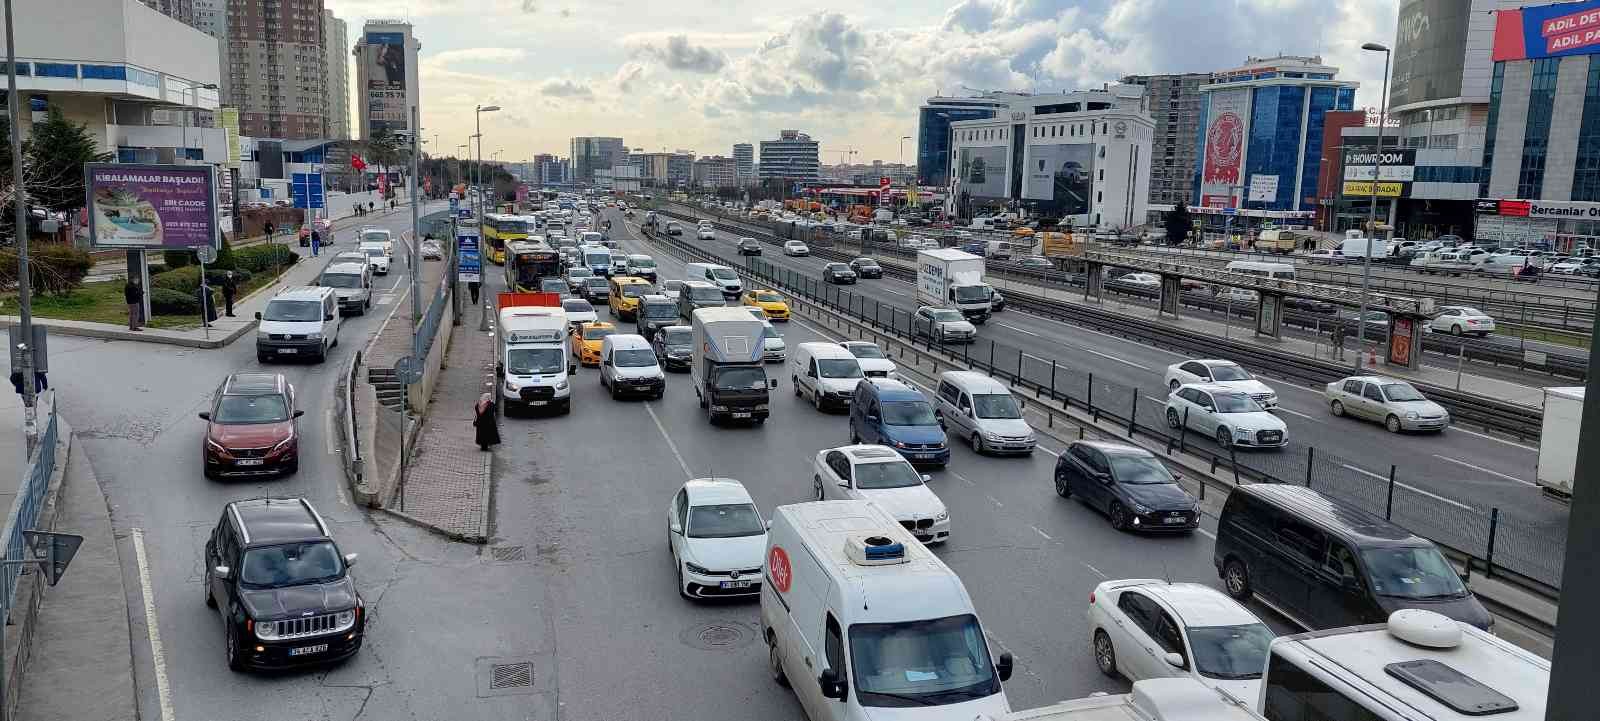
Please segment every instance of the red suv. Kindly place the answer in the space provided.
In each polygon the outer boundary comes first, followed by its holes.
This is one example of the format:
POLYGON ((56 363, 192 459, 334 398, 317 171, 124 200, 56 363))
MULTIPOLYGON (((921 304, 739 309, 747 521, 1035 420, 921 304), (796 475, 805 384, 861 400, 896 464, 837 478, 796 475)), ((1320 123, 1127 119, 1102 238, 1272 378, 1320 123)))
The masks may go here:
POLYGON ((305 413, 295 409, 293 388, 281 374, 259 373, 238 373, 229 376, 216 391, 209 411, 199 413, 199 417, 208 422, 203 445, 204 474, 208 478, 294 473, 298 467, 298 436, 297 419, 305 413))

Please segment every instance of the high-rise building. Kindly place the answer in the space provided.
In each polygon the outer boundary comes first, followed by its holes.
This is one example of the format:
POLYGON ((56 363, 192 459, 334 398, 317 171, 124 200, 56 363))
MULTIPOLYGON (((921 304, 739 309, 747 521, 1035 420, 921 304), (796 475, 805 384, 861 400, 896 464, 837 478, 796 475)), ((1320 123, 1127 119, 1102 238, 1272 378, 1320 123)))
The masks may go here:
POLYGON ((737 164, 735 159, 723 156, 707 156, 695 160, 693 164, 692 182, 695 186, 711 189, 727 187, 734 187, 737 183, 737 164))
POLYGON ((532 161, 533 169, 530 180, 542 184, 558 184, 567 182, 565 162, 561 159, 551 154, 537 154, 532 161))
POLYGON ((735 164, 736 184, 746 184, 753 180, 755 171, 754 164, 754 146, 750 143, 735 143, 732 148, 732 156, 735 164))
POLYGON ((806 134, 797 130, 781 130, 778 139, 761 141, 759 176, 762 180, 781 179, 812 181, 819 179, 819 143, 806 134))
POLYGON ((324 42, 324 60, 326 64, 325 105, 328 122, 327 137, 333 139, 346 139, 350 138, 349 75, 350 52, 348 42, 348 27, 345 21, 334 16, 332 11, 324 10, 323 20, 324 42))
POLYGON ((356 89, 357 105, 354 110, 362 139, 371 139, 379 130, 402 131, 411 129, 412 107, 421 117, 417 58, 421 43, 413 36, 413 26, 404 20, 368 20, 352 51, 356 64, 356 89))
MULTIPOLYGON (((226 101, 230 96, 231 74, 229 68, 229 38, 227 17, 228 13, 227 0, 192 0, 192 26, 215 39, 221 79, 219 83, 219 96, 226 101)), ((206 118, 210 112, 196 113, 193 124, 209 126, 215 124, 206 118)))
POLYGON ((688 184, 691 180, 695 157, 692 152, 680 150, 674 153, 668 154, 667 165, 667 180, 674 184, 688 184))
POLYGON ((573 137, 571 141, 570 161, 572 174, 568 182, 593 183, 595 169, 610 169, 626 156, 627 151, 622 138, 614 137, 573 137))
POLYGON ((949 183, 950 141, 950 122, 993 118, 998 108, 1004 107, 1010 102, 1027 96, 1021 93, 989 91, 974 97, 931 97, 919 110, 917 145, 917 164, 922 184, 944 186, 949 183))
POLYGON ((195 6, 196 0, 140 0, 146 5, 180 22, 193 27, 198 27, 195 16, 195 6))
POLYGON ((1146 88, 1146 106, 1155 124, 1151 161, 1151 174, 1149 202, 1153 205, 1172 205, 1189 202, 1193 169, 1197 150, 1196 135, 1200 119, 1199 109, 1200 101, 1198 89, 1209 81, 1210 73, 1182 73, 1175 74, 1137 75, 1124 77, 1122 83, 1141 85, 1146 88))
POLYGON ((232 0, 226 9, 229 46, 228 104, 240 108, 240 133, 246 136, 286 139, 308 139, 325 137, 327 133, 324 99, 326 82, 323 54, 323 0, 232 0))

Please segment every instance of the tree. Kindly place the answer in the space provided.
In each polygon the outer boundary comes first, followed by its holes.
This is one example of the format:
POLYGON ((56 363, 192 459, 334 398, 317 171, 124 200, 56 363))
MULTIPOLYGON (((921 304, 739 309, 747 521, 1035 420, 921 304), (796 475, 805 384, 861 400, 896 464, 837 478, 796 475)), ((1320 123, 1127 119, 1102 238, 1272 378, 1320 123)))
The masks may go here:
POLYGON ((98 152, 96 143, 90 136, 85 125, 76 124, 65 118, 59 109, 52 106, 43 122, 35 123, 30 137, 25 144, 24 153, 33 171, 33 177, 27 184, 30 203, 58 212, 71 212, 84 206, 86 198, 84 164, 92 162, 104 162, 113 158, 111 154, 98 152))
POLYGON ((1180 202, 1175 205, 1174 210, 1168 213, 1165 220, 1166 239, 1169 245, 1177 245, 1185 240, 1192 226, 1192 222, 1189 211, 1184 203, 1180 202))

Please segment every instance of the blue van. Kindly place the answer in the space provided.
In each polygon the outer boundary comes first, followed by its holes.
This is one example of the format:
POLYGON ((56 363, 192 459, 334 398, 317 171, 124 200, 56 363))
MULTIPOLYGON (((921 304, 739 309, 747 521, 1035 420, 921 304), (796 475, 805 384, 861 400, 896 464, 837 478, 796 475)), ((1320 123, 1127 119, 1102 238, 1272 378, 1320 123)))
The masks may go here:
POLYGON ((920 393, 903 382, 886 378, 866 378, 857 384, 850 407, 850 435, 852 444, 879 444, 892 447, 914 465, 944 466, 951 460, 945 434, 930 402, 920 393))

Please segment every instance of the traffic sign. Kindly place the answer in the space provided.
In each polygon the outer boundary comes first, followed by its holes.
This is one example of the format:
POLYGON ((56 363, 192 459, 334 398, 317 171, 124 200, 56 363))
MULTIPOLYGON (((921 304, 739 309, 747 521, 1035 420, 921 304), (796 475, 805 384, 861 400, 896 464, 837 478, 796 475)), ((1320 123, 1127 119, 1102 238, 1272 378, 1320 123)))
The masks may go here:
POLYGON ((1227 207, 1222 209, 1222 213, 1225 215, 1237 215, 1237 208, 1231 207, 1227 207))
POLYGON ((214 264, 217 258, 217 252, 212 246, 206 245, 193 246, 201 264, 214 264))
POLYGON ((321 173, 293 173, 291 180, 291 191, 294 207, 299 208, 312 209, 325 207, 325 199, 323 183, 323 177, 321 173))
POLYGON ((22 531, 34 561, 39 562, 50 586, 56 585, 83 541, 83 536, 70 534, 25 530, 22 531))
POLYGON ((404 356, 396 362, 394 369, 397 379, 404 385, 410 385, 418 383, 422 378, 423 373, 422 365, 413 356, 404 356))
POLYGON ((457 234, 457 280, 461 282, 482 282, 482 261, 479 236, 476 228, 459 228, 457 234))

